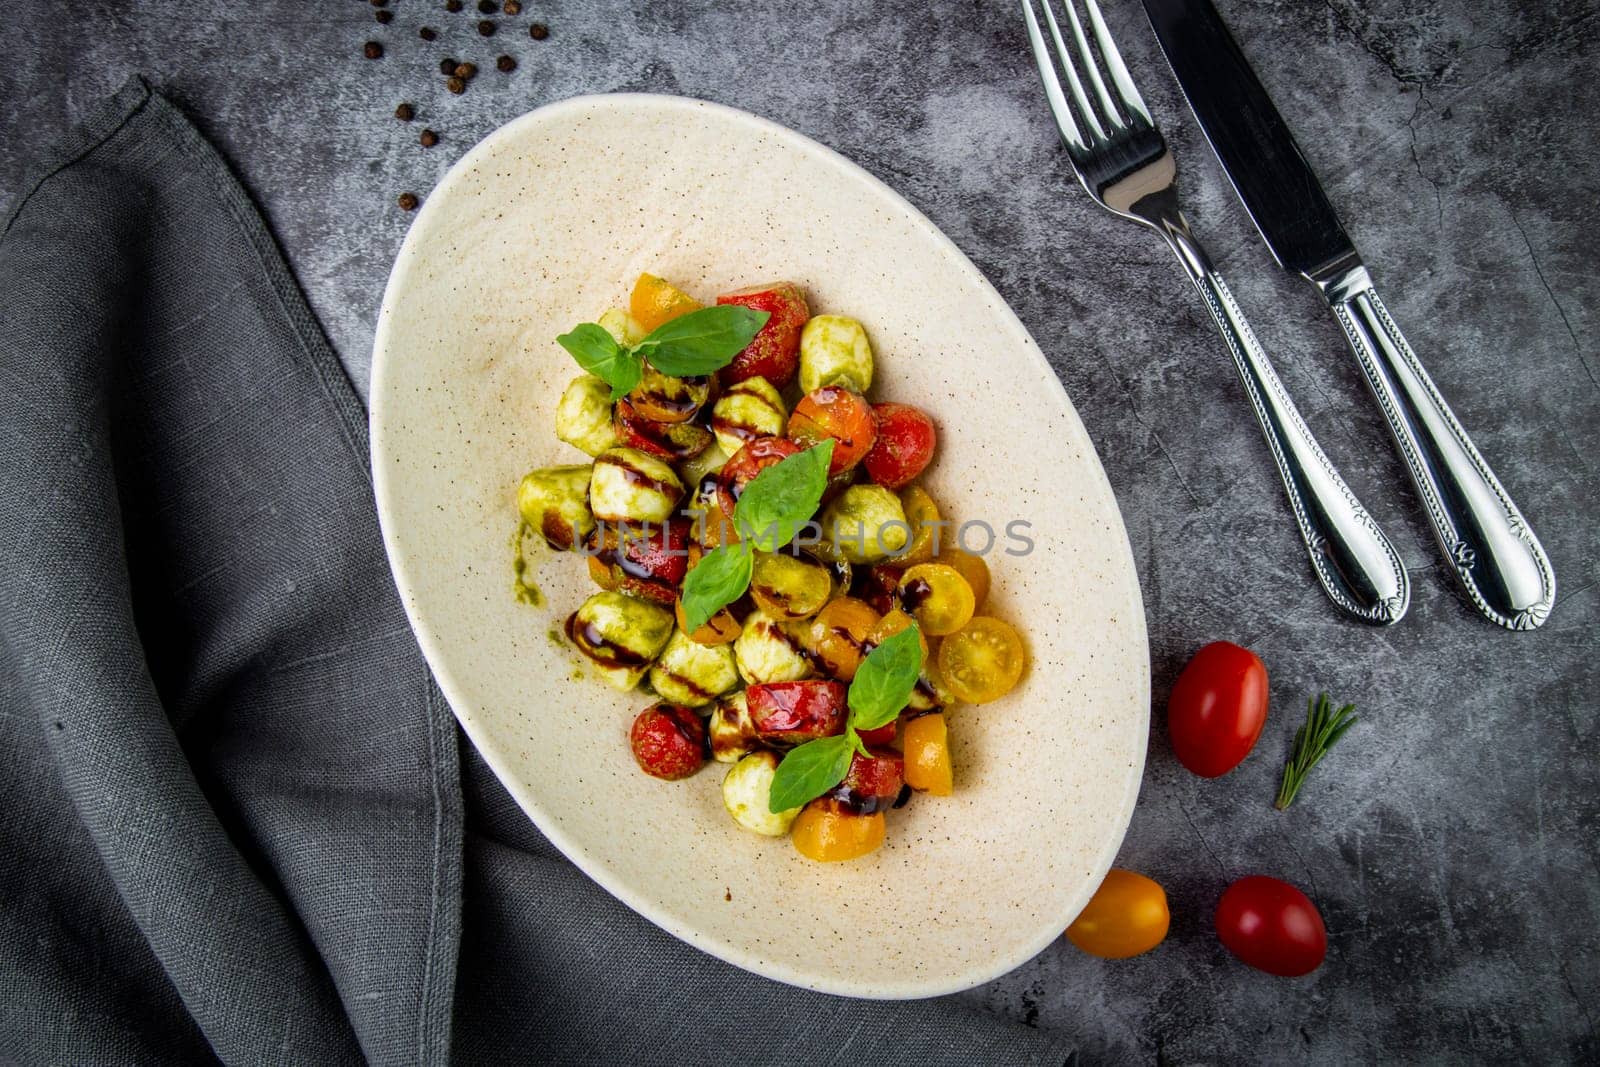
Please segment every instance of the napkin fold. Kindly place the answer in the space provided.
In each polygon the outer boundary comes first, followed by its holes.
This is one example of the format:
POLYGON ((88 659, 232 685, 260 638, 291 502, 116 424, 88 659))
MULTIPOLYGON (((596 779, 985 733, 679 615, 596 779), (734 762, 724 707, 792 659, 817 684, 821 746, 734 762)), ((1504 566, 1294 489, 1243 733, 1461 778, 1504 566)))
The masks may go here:
POLYGON ((463 742, 413 640, 385 563, 372 498, 365 412, 253 205, 215 152, 174 108, 136 79, 86 125, 18 203, 0 234, 0 925, 0 1061, 23 1063, 428 1063, 559 1058, 571 1062, 849 1061, 892 1063, 1065 1062, 1070 1050, 1051 1037, 946 1000, 901 1004, 855 1002, 792 989, 733 968, 676 941, 611 899, 547 843, 463 742))

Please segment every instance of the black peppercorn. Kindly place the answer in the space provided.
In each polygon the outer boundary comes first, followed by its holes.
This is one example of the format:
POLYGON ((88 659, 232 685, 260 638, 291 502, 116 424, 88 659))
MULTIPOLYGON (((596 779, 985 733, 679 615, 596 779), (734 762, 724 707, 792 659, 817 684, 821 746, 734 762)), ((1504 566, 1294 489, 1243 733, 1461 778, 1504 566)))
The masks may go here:
POLYGON ((422 40, 431 42, 436 39, 437 33, 433 28, 424 26, 419 29, 419 36, 422 40))
POLYGON ((419 204, 419 199, 414 193, 408 192, 403 192, 397 199, 397 203, 400 208, 405 211, 411 211, 417 208, 419 204))
POLYGON ((375 20, 380 24, 386 25, 392 21, 394 17, 393 12, 385 9, 380 9, 374 13, 375 20))
POLYGON ((463 62, 454 68, 453 75, 462 79, 471 80, 478 72, 476 65, 470 62, 463 62))
POLYGON ((453 76, 447 79, 446 85, 447 89, 453 94, 459 95, 465 92, 467 83, 463 78, 453 76))
POLYGON ((458 62, 452 58, 445 58, 440 61, 439 68, 441 73, 447 77, 453 75, 458 62))
POLYGON ((414 110, 411 104, 403 102, 396 107, 395 116, 399 121, 408 122, 414 118, 415 114, 414 110))
POLYGON ((420 133, 419 142, 423 148, 430 148, 436 145, 439 141, 439 137, 436 132, 431 129, 425 129, 420 133))
POLYGON ((549 35, 549 29, 544 23, 532 23, 529 28, 529 36, 535 40, 545 40, 549 35))
POLYGON ((495 0, 479 0, 477 7, 479 11, 484 14, 493 14, 498 10, 498 6, 495 0))
POLYGON ((515 59, 509 55, 502 55, 497 58, 496 66, 499 71, 508 73, 515 70, 517 65, 515 59))
POLYGON ((463 8, 463 4, 462 0, 446 0, 445 8, 448 12, 455 13, 460 12, 463 8))
POLYGON ((522 10, 522 5, 520 0, 505 0, 503 7, 504 15, 513 16, 520 14, 522 10))
POLYGON ((370 0, 371 6, 378 8, 384 8, 388 6, 389 0, 370 0))
POLYGON ((496 32, 496 25, 492 20, 484 19, 477 22, 477 31, 481 37, 490 37, 496 32))
POLYGON ((380 59, 384 54, 382 46, 379 42, 369 41, 363 45, 363 53, 365 57, 370 60, 380 59))

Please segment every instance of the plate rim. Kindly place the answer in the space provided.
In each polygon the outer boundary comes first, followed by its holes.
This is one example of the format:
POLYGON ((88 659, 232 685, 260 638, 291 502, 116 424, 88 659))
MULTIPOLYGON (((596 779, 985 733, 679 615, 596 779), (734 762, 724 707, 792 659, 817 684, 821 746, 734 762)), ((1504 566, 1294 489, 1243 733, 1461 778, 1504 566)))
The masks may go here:
MULTIPOLYGON (((650 108, 707 112, 765 135, 843 170, 863 191, 878 195, 917 223, 955 266, 1004 312, 1031 359, 1042 366, 1063 409, 1089 447, 1087 457, 1097 480, 1096 511, 1107 511, 1120 535, 1118 556, 1128 577, 1124 607, 1139 639, 1139 733, 1149 737, 1151 680, 1149 636, 1139 575, 1122 512, 1100 456, 1060 378, 1017 313, 967 255, 915 205, 871 172, 819 141, 779 123, 735 107, 688 96, 626 92, 577 95, 539 106, 502 124, 480 140, 446 171, 417 213, 397 253, 384 290, 373 341, 368 406, 369 449, 374 497, 386 558, 406 616, 432 676, 458 724, 516 804, 563 856, 609 894, 661 929, 717 959, 763 977, 797 987, 857 999, 886 1000, 923 999, 965 991, 1000 977, 1032 959, 1060 937, 1086 904, 1092 890, 1042 926, 1039 936, 981 966, 947 975, 868 983, 809 973, 683 923, 591 862, 584 845, 522 793, 502 757, 479 737, 468 715, 459 710, 454 676, 418 614, 411 566, 390 523, 390 458, 382 428, 389 363, 391 309, 416 256, 415 245, 438 200, 504 142, 532 127, 598 108, 650 108)), ((1125 839, 1143 782, 1148 744, 1137 746, 1133 767, 1126 776, 1114 820, 1119 826, 1094 858, 1092 886, 1103 880, 1125 839)))

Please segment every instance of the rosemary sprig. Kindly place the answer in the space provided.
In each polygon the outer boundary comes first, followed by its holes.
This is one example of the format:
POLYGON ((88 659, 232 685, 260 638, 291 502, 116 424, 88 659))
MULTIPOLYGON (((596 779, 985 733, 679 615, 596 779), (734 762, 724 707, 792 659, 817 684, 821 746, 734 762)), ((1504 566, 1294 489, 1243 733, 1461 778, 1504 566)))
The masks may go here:
POLYGON ((1330 749, 1356 721, 1354 704, 1346 704, 1335 711, 1327 694, 1323 693, 1314 700, 1308 700, 1308 715, 1306 723, 1300 727, 1296 734, 1275 803, 1277 810, 1283 810, 1292 804, 1306 777, 1330 749))

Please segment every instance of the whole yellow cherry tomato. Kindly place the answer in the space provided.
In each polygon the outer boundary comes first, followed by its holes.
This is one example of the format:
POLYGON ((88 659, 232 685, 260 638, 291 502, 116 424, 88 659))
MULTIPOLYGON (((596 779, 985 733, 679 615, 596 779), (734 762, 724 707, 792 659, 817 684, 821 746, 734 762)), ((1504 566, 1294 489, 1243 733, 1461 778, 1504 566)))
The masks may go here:
POLYGON ((1123 959, 1141 954, 1157 946, 1167 934, 1171 920, 1166 895, 1160 884, 1145 876, 1125 869, 1113 868, 1079 916, 1066 931, 1066 935, 1079 949, 1093 956, 1108 959, 1123 959))

